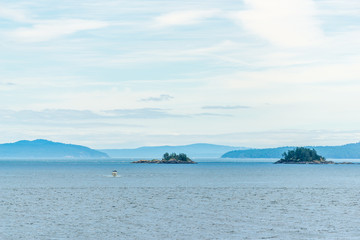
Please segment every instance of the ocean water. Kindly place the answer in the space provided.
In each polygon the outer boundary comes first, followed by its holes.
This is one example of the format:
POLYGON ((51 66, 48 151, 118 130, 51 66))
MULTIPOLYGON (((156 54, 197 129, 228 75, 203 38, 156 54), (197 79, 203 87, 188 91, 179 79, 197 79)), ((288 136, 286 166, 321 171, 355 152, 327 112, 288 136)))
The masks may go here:
POLYGON ((185 239, 347 239, 360 239, 360 165, 277 165, 267 162, 204 162, 194 165, 161 165, 133 164, 119 160, 103 161, 75 160, 41 161, 21 160, 11 161, 1 160, 0 168, 0 239, 185 239), (118 172, 118 177, 112 177, 111 173, 115 168, 118 172))

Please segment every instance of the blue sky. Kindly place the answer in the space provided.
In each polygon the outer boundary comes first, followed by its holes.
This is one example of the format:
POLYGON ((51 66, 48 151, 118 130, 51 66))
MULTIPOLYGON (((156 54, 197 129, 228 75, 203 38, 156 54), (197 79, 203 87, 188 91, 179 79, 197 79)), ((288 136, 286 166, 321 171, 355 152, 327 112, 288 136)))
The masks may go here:
POLYGON ((117 0, 47 1, 41 0, 23 1, 13 0, 0 2, 0 142, 42 138, 56 141, 86 145, 95 148, 122 148, 149 145, 176 145, 200 142, 252 147, 269 147, 287 145, 334 145, 360 141, 360 107, 360 2, 356 0, 258 0, 160 1, 144 0, 122 1, 117 0))

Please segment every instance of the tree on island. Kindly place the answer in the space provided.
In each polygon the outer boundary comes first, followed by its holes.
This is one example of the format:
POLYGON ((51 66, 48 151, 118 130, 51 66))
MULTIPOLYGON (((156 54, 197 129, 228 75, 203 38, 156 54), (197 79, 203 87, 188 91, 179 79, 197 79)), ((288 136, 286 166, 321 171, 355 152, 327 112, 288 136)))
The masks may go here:
POLYGON ((163 156, 164 161, 165 160, 169 160, 170 159, 169 155, 170 156, 168 152, 166 152, 163 156))
POLYGON ((163 164, 194 164, 197 163, 193 161, 189 158, 188 158, 186 154, 182 153, 181 152, 178 156, 176 153, 172 153, 170 154, 166 152, 163 156, 162 160, 155 159, 151 160, 140 160, 132 162, 133 163, 144 163, 163 164))
POLYGON ((293 150, 289 150, 287 153, 285 152, 282 154, 283 158, 276 162, 274 163, 297 163, 302 164, 311 163, 315 164, 328 163, 334 163, 330 161, 326 161, 325 158, 317 154, 316 150, 303 147, 297 147, 297 148, 293 150))
POLYGON ((180 153, 178 156, 176 153, 172 153, 170 154, 166 152, 163 156, 163 160, 168 161, 172 160, 173 159, 178 161, 189 162, 191 161, 191 159, 187 157, 187 155, 183 153, 180 153))

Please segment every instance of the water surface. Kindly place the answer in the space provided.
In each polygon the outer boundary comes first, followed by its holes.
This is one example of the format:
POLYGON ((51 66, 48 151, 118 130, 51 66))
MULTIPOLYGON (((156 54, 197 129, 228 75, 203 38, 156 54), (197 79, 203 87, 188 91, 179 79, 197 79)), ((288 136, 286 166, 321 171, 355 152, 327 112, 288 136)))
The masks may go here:
POLYGON ((77 160, 40 161, 4 160, 0 161, 0 239, 188 239, 360 239, 359 223, 360 165, 275 165, 268 162, 257 163, 239 162, 220 163, 213 162, 201 162, 195 165, 165 165, 131 164, 126 161, 112 160, 103 161, 77 160), (117 169, 119 176, 113 179, 111 171, 117 169))

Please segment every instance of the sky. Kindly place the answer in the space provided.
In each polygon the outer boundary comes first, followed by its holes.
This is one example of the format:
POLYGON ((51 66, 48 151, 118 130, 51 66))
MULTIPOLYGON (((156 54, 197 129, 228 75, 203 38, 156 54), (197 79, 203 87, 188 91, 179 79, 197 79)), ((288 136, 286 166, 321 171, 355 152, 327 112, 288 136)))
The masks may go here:
POLYGON ((305 146, 312 145, 338 145, 360 141, 360 1, 356 0, 186 0, 181 1, 159 0, 83 0, 79 1, 25 0, 1 0, 0 8, 0 143, 39 139, 84 145, 94 148, 131 148, 143 146, 176 145, 207 143, 249 147, 305 146))

